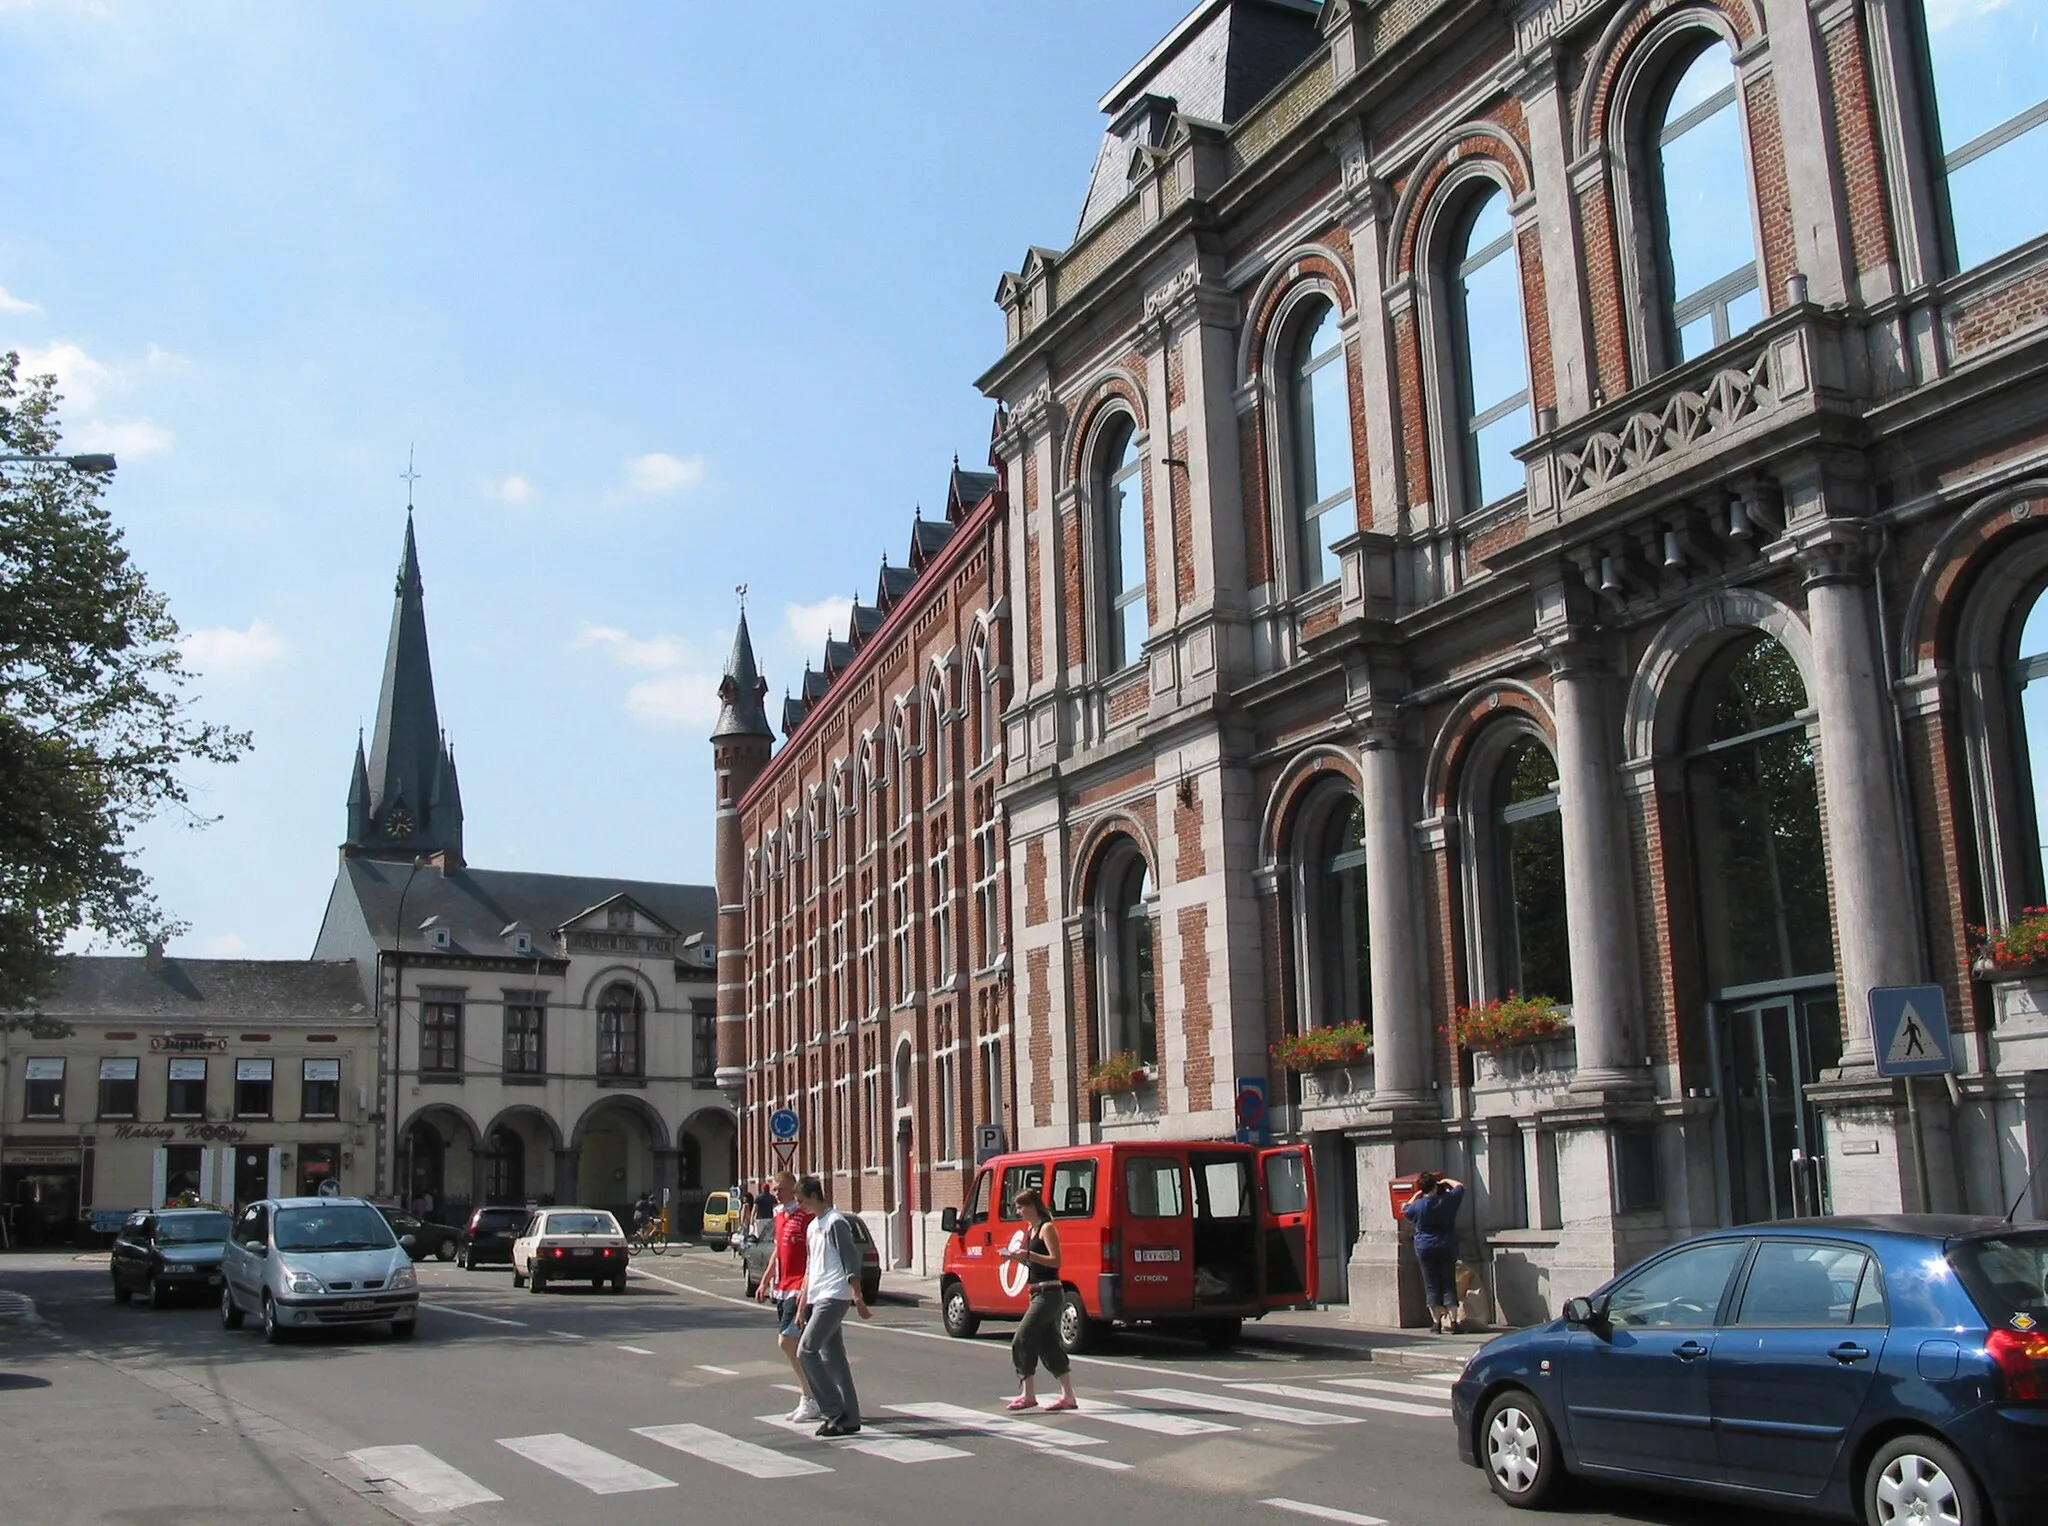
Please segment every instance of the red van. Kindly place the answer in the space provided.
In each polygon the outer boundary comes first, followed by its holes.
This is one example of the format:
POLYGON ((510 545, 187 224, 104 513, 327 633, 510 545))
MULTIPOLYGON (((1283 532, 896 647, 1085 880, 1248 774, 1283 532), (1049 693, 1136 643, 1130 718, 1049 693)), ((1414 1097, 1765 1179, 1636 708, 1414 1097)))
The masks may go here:
POLYGON ((972 1337, 983 1318, 1018 1319, 1026 1307, 1025 1267, 998 1254, 1024 1243, 1024 1224, 1015 1199, 1027 1189, 1040 1190, 1059 1228, 1065 1294, 1059 1333, 1068 1352, 1085 1351, 1113 1322, 1176 1328, 1223 1349, 1236 1342, 1243 1321, 1271 1310, 1313 1304, 1318 1290, 1312 1170, 1307 1145, 1260 1149, 1229 1142, 1135 1141, 1007 1153, 980 1166, 965 1210, 946 1209, 941 1299, 945 1329, 954 1337, 972 1337))

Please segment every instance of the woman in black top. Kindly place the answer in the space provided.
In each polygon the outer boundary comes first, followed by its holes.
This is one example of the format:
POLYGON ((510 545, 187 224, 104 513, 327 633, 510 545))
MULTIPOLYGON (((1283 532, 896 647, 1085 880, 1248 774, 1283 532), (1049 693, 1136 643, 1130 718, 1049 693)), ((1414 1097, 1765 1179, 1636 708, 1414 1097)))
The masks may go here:
POLYGON ((1013 1411, 1038 1408, 1033 1379, 1039 1362, 1061 1383, 1061 1397, 1044 1407, 1050 1412, 1077 1409, 1068 1360, 1059 1337, 1059 1322, 1064 1302, 1059 1235, 1039 1191, 1025 1190, 1015 1201, 1025 1220, 1024 1243, 1019 1249, 1004 1248, 1002 1258, 1024 1263, 1027 1273, 1027 1309, 1012 1339, 1012 1360, 1022 1384, 1020 1394, 1006 1406, 1013 1411))

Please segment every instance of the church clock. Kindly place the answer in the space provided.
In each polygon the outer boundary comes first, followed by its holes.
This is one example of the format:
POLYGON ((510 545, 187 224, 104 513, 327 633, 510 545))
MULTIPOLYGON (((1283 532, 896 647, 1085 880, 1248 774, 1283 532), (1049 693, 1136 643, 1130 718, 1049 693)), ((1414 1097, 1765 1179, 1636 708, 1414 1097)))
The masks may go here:
POLYGON ((387 818, 385 827, 386 833, 390 838, 399 839, 408 838, 413 834, 414 824, 410 813, 402 806, 391 812, 387 818))

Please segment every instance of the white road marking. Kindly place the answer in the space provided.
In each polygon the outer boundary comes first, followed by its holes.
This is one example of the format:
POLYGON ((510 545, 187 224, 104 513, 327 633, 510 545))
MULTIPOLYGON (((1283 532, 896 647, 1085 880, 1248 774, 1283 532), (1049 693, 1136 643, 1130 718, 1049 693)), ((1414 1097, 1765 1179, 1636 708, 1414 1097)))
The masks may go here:
POLYGON ((1281 1510, 1322 1520, 1345 1523, 1349 1526, 1389 1526, 1384 1519, 1360 1513, 1352 1512, 1311 1503, 1276 1497, 1265 1499, 1261 1503, 1281 1510))
MULTIPOLYGON (((833 1447, 861 1452, 898 1463, 920 1463, 973 1455, 962 1449, 905 1435, 884 1433, 871 1423, 864 1423, 862 1433, 849 1437, 825 1438, 833 1447)), ((785 1415, 757 1417, 761 1423, 775 1426, 801 1436, 812 1437, 817 1427, 813 1422, 791 1422, 785 1415)))
POLYGON ((1437 1419, 1449 1418, 1453 1413, 1448 1407, 1361 1393, 1332 1391, 1293 1384, 1261 1382, 1242 1382, 1229 1385, 1233 1390, 1259 1393, 1281 1398, 1303 1400, 1400 1415, 1437 1419))
POLYGON ((1346 1415, 1264 1403, 1240 1397, 1234 1393, 1212 1394, 1176 1388, 1119 1391, 1126 1396, 1149 1400, 1159 1403, 1249 1418, 1270 1420, 1290 1424, 1313 1426, 1340 1425, 1363 1423, 1363 1416, 1346 1415))
POLYGON ((509 1319, 449 1306, 438 1305, 422 1302, 419 1307, 425 1310, 453 1315, 502 1326, 525 1328, 526 1322, 509 1319))
POLYGON ((503 1501, 501 1497, 419 1446, 395 1445, 356 1450, 345 1455, 360 1467, 369 1482, 396 1487, 417 1502, 420 1508, 430 1511, 452 1510, 470 1505, 503 1501))
POLYGON ((574 1332, 555 1329, 551 1329, 547 1333, 554 1336, 567 1339, 584 1339, 584 1335, 574 1332))
POLYGON ((1108 1400, 1090 1397, 1084 1401, 1078 1414, 1128 1428, 1163 1435, 1182 1437, 1228 1433, 1238 1428, 1225 1423, 1194 1417, 1128 1407, 1108 1400))
POLYGON ((967 1407, 941 1402, 893 1404, 886 1407, 892 1412, 1023 1443, 1043 1449, 1066 1449, 1103 1445, 1101 1438, 1021 1419, 1008 1414, 986 1414, 967 1407))
POLYGON ((696 1424, 680 1424, 635 1429, 635 1433, 677 1450, 752 1477, 768 1479, 804 1476, 832 1472, 829 1466, 786 1455, 696 1424))
POLYGON ((1429 1400, 1441 1403, 1450 1397, 1445 1389, 1373 1378, 1333 1378, 1320 1381, 1334 1386, 1429 1400))
POLYGON ((606 1495, 677 1487, 673 1481, 559 1432, 498 1440, 498 1444, 593 1492, 606 1495))
POLYGON ((696 1364, 696 1369, 724 1376, 740 1376, 736 1370, 711 1364, 696 1364))
POLYGON ((649 1349, 631 1345, 619 1344, 616 1349, 633 1354, 648 1356, 652 1356, 657 1353, 649 1349))

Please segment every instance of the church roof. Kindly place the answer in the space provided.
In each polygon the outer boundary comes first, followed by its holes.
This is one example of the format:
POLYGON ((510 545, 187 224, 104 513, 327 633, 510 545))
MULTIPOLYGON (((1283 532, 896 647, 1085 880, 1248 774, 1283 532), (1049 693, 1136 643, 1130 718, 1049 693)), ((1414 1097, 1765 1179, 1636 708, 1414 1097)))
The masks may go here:
POLYGON ((430 866, 415 872, 409 864, 350 857, 342 868, 372 940, 381 949, 397 948, 399 900, 404 897, 406 951, 430 952, 420 926, 430 919, 450 930, 451 946, 447 952, 502 958, 506 953, 505 929, 516 922, 545 937, 592 908, 623 894, 684 936, 697 933, 714 938, 718 898, 713 887, 596 877, 464 868, 445 875, 430 866))
POLYGON ((61 1019, 166 1022, 203 1027, 210 1023, 267 1023, 298 1020, 323 1023, 359 1021, 369 1016, 362 983, 354 963, 343 960, 229 960, 87 955, 59 958, 57 987, 36 1009, 45 1016, 61 1019))
POLYGON ((743 609, 739 617, 732 651, 718 690, 722 708, 710 739, 746 736, 774 737, 764 707, 767 685, 758 670, 743 609))

